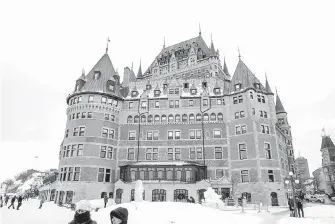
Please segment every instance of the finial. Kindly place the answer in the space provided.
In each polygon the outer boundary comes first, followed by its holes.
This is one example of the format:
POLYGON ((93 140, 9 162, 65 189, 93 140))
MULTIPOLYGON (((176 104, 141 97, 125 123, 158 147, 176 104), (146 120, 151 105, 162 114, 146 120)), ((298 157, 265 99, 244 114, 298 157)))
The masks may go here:
POLYGON ((211 32, 211 43, 213 43, 212 34, 211 32))
POLYGON ((278 95, 277 88, 275 85, 276 93, 276 95, 278 95))
POLYGON ((324 127, 323 127, 321 136, 323 137, 326 136, 326 132, 324 127))
POLYGON ((239 60, 241 60, 241 56, 239 46, 238 48, 238 54, 239 60))
POLYGON ((202 33, 201 30, 201 26, 199 21, 199 35, 200 37, 202 33))
POLYGON ((106 55, 108 52, 108 44, 110 41, 109 37, 108 37, 106 51, 106 55))
POLYGON ((267 75, 265 71, 265 77, 267 81, 267 75))
POLYGON ((163 49, 165 48, 165 35, 164 38, 163 49))
POLYGON ((133 61, 132 63, 131 70, 133 70, 133 61))

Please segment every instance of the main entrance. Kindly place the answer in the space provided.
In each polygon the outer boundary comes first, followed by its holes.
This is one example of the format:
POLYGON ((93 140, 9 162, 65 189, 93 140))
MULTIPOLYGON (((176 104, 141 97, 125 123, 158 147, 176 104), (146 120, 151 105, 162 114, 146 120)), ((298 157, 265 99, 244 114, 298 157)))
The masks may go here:
POLYGON ((274 206, 279 206, 278 201, 278 197, 276 192, 273 192, 269 195, 271 195, 271 205, 274 206))

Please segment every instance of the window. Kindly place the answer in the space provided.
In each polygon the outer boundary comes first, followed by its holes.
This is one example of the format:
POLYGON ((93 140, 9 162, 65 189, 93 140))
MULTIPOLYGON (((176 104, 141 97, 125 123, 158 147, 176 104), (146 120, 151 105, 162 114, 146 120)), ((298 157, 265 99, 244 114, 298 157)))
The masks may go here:
POLYGON ((258 94, 257 96, 258 102, 261 102, 261 96, 258 94))
POLYGON ((94 71, 94 79, 99 79, 100 76, 100 72, 98 71, 94 71))
POLYGON ((83 154, 83 144, 78 144, 77 151, 77 156, 82 156, 83 154))
POLYGON ((129 109, 132 109, 133 107, 133 102, 129 102, 128 105, 129 109))
POLYGON ((134 148, 129 148, 128 150, 128 154, 127 159, 130 160, 134 160, 135 158, 135 153, 134 148))
POLYGON ((267 134, 269 134, 269 126, 265 125, 261 125, 261 132, 267 134))
POLYGON ((237 98, 239 99, 239 103, 242 103, 243 101, 243 96, 241 95, 237 98))
POLYGON ((239 91, 241 87, 241 84, 236 84, 235 87, 235 91, 239 91))
POLYGON ((211 121, 215 121, 216 119, 216 114, 215 113, 211 113, 210 117, 211 121))
POLYGON ((87 114, 87 118, 92 118, 92 112, 88 112, 87 114))
POLYGON ((194 106, 194 101, 193 100, 189 100, 189 106, 192 107, 194 106))
POLYGON ((148 123, 152 123, 153 119, 153 117, 154 116, 150 115, 148 117, 148 123))
POLYGON ((265 98, 266 97, 262 96, 262 103, 265 103, 265 98))
POLYGON ((136 132, 134 131, 130 131, 129 134, 129 140, 135 140, 136 138, 136 132))
POLYGON ((146 101, 142 101, 141 104, 141 109, 146 109, 147 105, 147 102, 146 101))
POLYGON ((242 183, 249 182, 249 174, 248 170, 242 170, 241 173, 241 179, 242 183))
POLYGON ((131 93, 132 97, 136 97, 137 93, 137 91, 132 91, 131 93))
POLYGON ((184 83, 184 88, 189 88, 189 83, 184 83))
POLYGON ((196 89, 191 89, 191 95, 195 95, 196 93, 196 89))
POLYGON ((79 132, 79 127, 75 127, 77 128, 74 128, 73 135, 74 136, 78 136, 79 132))
POLYGON ((173 131, 168 131, 168 139, 173 139, 173 131))
POLYGON ((266 157, 266 159, 271 159, 272 158, 271 154, 271 150, 270 145, 269 143, 265 143, 264 145, 266 157))
POLYGON ((80 171, 80 167, 75 167, 74 172, 74 176, 73 181, 79 181, 80 171))
POLYGON ((108 114, 104 114, 104 118, 105 120, 109 120, 109 116, 111 115, 108 114))
POLYGON ((157 97, 160 95, 160 90, 155 90, 154 92, 154 96, 157 97))
POLYGON ((180 122, 181 121, 181 117, 178 113, 176 116, 175 114, 175 122, 180 122))
POLYGON ((214 130, 214 138, 221 138, 221 130, 214 130))
POLYGON ((274 182, 274 171, 272 170, 268 170, 268 176, 269 182, 274 182))
POLYGON ((187 122, 188 120, 188 116, 185 114, 183 114, 182 117, 182 122, 187 122))
POLYGON ((203 159, 203 154, 202 147, 196 147, 197 153, 197 159, 203 159))
MULTIPOLYGON (((108 98, 107 103, 108 105, 112 105, 113 98, 112 100, 112 98, 108 98)), ((114 86, 113 87, 114 89, 114 86)))
POLYGON ((217 119, 219 120, 217 121, 223 121, 223 114, 222 113, 218 113, 217 119))
POLYGON ((217 99, 217 105, 222 105, 222 99, 217 99))
POLYGON ((155 115, 154 120, 155 122, 159 122, 160 120, 160 119, 159 115, 155 115))
POLYGON ((253 92, 250 92, 250 99, 254 99, 253 94, 253 92))
POLYGON ((147 148, 146 151, 146 160, 158 160, 158 148, 147 148))
POLYGON ((146 117, 147 116, 143 115, 141 117, 141 123, 146 123, 146 117))
POLYGON ((242 134, 245 134, 247 132, 247 128, 246 125, 241 125, 241 130, 242 134))
POLYGON ((133 119, 132 116, 129 115, 127 119, 127 123, 132 123, 133 119))
POLYGON ((153 134, 153 140, 158 140, 159 136, 159 132, 158 131, 154 131, 153 134))
POLYGON ((239 112, 235 112, 235 119, 239 119, 240 112, 239 114, 239 112))
POLYGON ((215 94, 220 94, 220 88, 215 88, 214 91, 215 94))
POLYGON ((203 116, 203 120, 206 121, 210 120, 209 119, 209 117, 207 113, 206 112, 203 116))
POLYGON ((105 97, 101 97, 101 104, 106 104, 107 102, 107 98, 105 97))
POLYGON ((215 175, 216 179, 222 178, 224 176, 224 172, 223 169, 216 169, 215 175))
POLYGON ((176 88, 175 90, 175 94, 179 94, 179 88, 176 88))
POLYGON ((203 99, 203 106, 208 106, 208 99, 203 99))
POLYGON ((65 133, 65 138, 67 138, 69 133, 69 129, 67 129, 65 133))
POLYGON ((115 131, 113 129, 103 128, 102 131, 102 136, 103 138, 107 138, 114 139, 115 137, 115 131))
POLYGON ((175 100, 175 108, 179 108, 179 100, 175 100))
POLYGON ((170 100, 169 103, 169 107, 172 108, 174 107, 174 100, 170 100))
POLYGON ((233 97, 233 103, 236 104, 238 103, 237 97, 233 97))
POLYGON ((175 131, 175 139, 180 139, 180 131, 175 131))
POLYGON ((235 129, 235 133, 236 135, 240 135, 241 133, 241 126, 239 125, 240 126, 236 126, 235 129))
POLYGON ((71 152, 71 157, 74 156, 75 156, 75 152, 77 148, 77 145, 72 145, 71 152))
POLYGON ((255 83, 254 85, 256 89, 260 89, 260 84, 259 83, 255 83))
POLYGON ((104 178, 104 168, 99 168, 98 171, 98 182, 103 182, 104 178))
POLYGON ((202 85, 203 88, 207 88, 207 82, 203 82, 202 85))
POLYGON ((248 159, 247 158, 247 152, 246 145, 244 142, 243 144, 239 144, 238 146, 239 150, 240 160, 248 159))
POLYGON ((255 108, 252 108, 252 115, 255 115, 255 108))
POLYGON ((267 118, 267 113, 268 112, 264 111, 264 118, 267 118))
POLYGON ((155 108, 159 108, 159 101, 155 101, 155 108))
POLYGON ((244 118, 245 116, 244 111, 240 111, 240 118, 244 118))
POLYGON ((102 158, 106 158, 106 146, 101 146, 100 157, 102 158))
POLYGON ((147 140, 152 140, 153 138, 153 133, 151 132, 147 132, 147 140))
POLYGON ((88 99, 88 103, 93 103, 94 99, 94 96, 92 95, 90 95, 88 99))
POLYGON ((189 120, 190 122, 194 122, 195 120, 194 114, 190 114, 189 116, 189 120))
POLYGON ((166 115, 162 115, 161 118, 161 122, 166 122, 167 118, 166 115))
POLYGON ((215 147, 215 159, 223 159, 223 155, 222 148, 220 147, 215 147))
POLYGON ((173 148, 175 149, 171 148, 168 148, 168 160, 179 160, 181 159, 180 154, 180 148, 173 148))
POLYGON ((260 117, 263 117, 263 111, 260 111, 260 117))

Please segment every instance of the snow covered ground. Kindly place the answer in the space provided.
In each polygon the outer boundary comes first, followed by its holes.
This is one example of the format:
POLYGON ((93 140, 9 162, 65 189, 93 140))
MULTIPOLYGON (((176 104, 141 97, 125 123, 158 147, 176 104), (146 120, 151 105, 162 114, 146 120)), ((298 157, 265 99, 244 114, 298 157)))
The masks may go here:
MULTIPOLYGON (((335 223, 335 206, 323 205, 312 205, 312 207, 306 207, 305 212, 306 219, 286 218, 289 214, 285 208, 270 208, 270 213, 265 212, 257 213, 257 210, 247 210, 242 214, 240 210, 230 211, 222 211, 197 204, 174 202, 133 202, 119 205, 114 205, 105 209, 101 209, 97 212, 91 211, 92 217, 99 224, 111 224, 109 216, 110 211, 115 208, 120 206, 128 208, 129 214, 129 224, 140 224, 144 223, 149 224, 199 224, 207 223, 216 224, 223 223, 227 224, 232 223, 264 224, 269 223, 288 224, 292 223, 297 224, 301 224, 310 223, 314 224, 325 223, 335 223)), ((11 209, 7 209, 6 207, 0 208, 0 224, 55 224, 68 223, 73 219, 74 212, 69 209, 61 208, 50 202, 45 203, 42 209, 38 209, 40 201, 32 199, 28 201, 23 201, 23 204, 19 211, 11 209)))

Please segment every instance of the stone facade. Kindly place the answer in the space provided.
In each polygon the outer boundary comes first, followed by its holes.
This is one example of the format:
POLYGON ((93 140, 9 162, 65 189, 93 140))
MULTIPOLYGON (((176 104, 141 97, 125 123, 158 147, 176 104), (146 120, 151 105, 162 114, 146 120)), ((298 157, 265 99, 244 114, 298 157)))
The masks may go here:
MULTIPOLYGON (((150 163, 176 161, 191 161, 206 167, 206 172, 202 181, 187 183, 175 179, 158 183, 144 179, 147 200, 152 200, 154 190, 161 189, 171 193, 177 189, 187 189, 189 194, 197 198, 201 189, 211 186, 218 191, 229 188, 229 195, 237 198, 250 193, 250 203, 272 198, 272 204, 285 205, 284 179, 290 168, 294 169, 294 156, 291 133, 287 118, 287 114, 277 94, 275 103, 274 95, 267 80, 264 86, 249 69, 240 58, 233 76, 229 74, 226 63, 222 67, 219 55, 212 42, 209 48, 199 34, 199 36, 169 47, 164 47, 148 69, 142 74, 141 66, 136 77, 132 69, 125 67, 122 85, 119 75, 115 70, 107 53, 103 56, 88 74, 83 73, 76 83, 75 89, 68 97, 67 121, 64 139, 60 147, 59 160, 59 179, 55 185, 56 195, 63 195, 69 193, 73 200, 100 198, 105 192, 112 197, 116 196, 116 190, 122 188, 123 201, 129 201, 134 182, 120 180, 120 166, 143 161, 150 163), (229 182, 219 182, 213 183, 224 178, 229 182), (258 191, 264 188, 263 192, 258 191)), ((173 200, 172 195, 167 195, 165 200, 173 200)))

